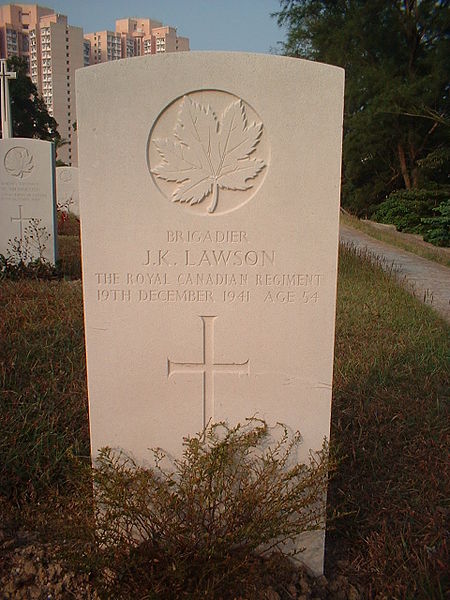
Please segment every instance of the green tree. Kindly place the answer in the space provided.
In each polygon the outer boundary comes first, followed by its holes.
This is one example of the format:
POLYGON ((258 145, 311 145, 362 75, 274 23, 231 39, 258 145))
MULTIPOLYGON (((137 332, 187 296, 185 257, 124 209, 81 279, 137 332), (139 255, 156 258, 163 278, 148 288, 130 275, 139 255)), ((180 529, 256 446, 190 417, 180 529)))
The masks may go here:
POLYGON ((17 79, 9 81, 13 127, 13 133, 14 137, 36 138, 59 143, 61 138, 57 130, 57 123, 54 118, 50 116, 44 101, 39 95, 36 87, 27 74, 27 63, 25 59, 17 57, 11 57, 8 61, 8 70, 17 72, 17 79))
POLYGON ((449 139, 450 13, 448 1, 420 0, 280 0, 281 10, 276 14, 279 24, 287 28, 287 39, 283 46, 284 53, 290 56, 302 57, 338 65, 346 68, 346 85, 344 138, 343 203, 357 214, 368 214, 394 190, 419 188, 448 183, 449 139), (439 162, 440 175, 429 167, 439 162))

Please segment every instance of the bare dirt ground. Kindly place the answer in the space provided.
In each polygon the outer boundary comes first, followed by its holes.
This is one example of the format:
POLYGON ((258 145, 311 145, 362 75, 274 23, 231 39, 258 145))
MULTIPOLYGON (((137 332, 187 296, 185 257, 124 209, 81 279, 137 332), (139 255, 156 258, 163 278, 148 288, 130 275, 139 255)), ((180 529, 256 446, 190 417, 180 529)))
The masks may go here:
MULTIPOLYGON (((72 572, 57 556, 58 552, 54 545, 41 543, 29 533, 22 531, 10 537, 0 529, 0 600, 101 600, 88 574, 72 572)), ((292 570, 288 577, 282 575, 280 583, 267 581, 258 594, 251 600, 360 600, 365 596, 358 588, 350 583, 346 577, 339 575, 334 578, 314 577, 301 567, 292 570)), ((247 595, 234 599, 237 600, 250 600, 247 595)), ((153 597, 146 594, 142 598, 153 597)), ((268 579, 274 579, 272 574, 268 579)))

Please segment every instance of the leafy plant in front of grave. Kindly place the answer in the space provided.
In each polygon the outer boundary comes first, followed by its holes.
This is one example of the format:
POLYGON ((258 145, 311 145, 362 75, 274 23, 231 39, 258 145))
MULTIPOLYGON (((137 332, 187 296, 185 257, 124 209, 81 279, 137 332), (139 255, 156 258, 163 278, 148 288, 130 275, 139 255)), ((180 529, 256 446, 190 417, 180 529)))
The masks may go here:
POLYGON ((22 237, 16 237, 8 242, 8 254, 10 258, 18 263, 27 263, 35 259, 44 260, 44 255, 46 248, 46 244, 50 238, 50 235, 47 231, 45 226, 41 226, 41 219, 32 218, 24 229, 22 237))
POLYGON ((84 540, 74 554, 80 555, 88 546, 88 568, 98 574, 99 584, 106 598, 142 597, 157 598, 232 598, 256 590, 273 555, 288 563, 287 558, 298 554, 291 542, 302 532, 324 529, 324 502, 330 465, 326 442, 320 452, 311 453, 308 464, 296 462, 296 454, 302 438, 298 432, 291 435, 283 424, 270 429, 264 421, 249 419, 245 424, 229 427, 224 423, 214 424, 196 436, 184 439, 184 450, 180 459, 172 462, 170 468, 162 467, 169 457, 160 449, 154 450, 155 467, 147 469, 137 465, 130 457, 107 448, 101 450, 93 472, 96 516, 88 528, 89 544, 84 540))
POLYGON ((219 120, 210 106, 195 102, 186 95, 182 102, 174 132, 173 138, 154 139, 154 143, 162 159, 161 163, 152 169, 152 173, 162 179, 180 184, 172 195, 173 201, 193 205, 201 202, 212 193, 212 200, 207 212, 213 213, 217 206, 219 188, 231 190, 249 190, 253 185, 248 181, 255 178, 265 166, 265 162, 259 158, 250 158, 260 141, 263 127, 262 123, 248 124, 244 105, 241 100, 231 103, 224 111, 219 120))
POLYGON ((8 241, 7 256, 0 254, 0 279, 42 278, 45 279, 51 279, 60 277, 57 268, 48 263, 44 256, 46 245, 50 237, 45 227, 40 225, 41 220, 32 218, 24 229, 23 234, 21 238, 17 237, 8 241))

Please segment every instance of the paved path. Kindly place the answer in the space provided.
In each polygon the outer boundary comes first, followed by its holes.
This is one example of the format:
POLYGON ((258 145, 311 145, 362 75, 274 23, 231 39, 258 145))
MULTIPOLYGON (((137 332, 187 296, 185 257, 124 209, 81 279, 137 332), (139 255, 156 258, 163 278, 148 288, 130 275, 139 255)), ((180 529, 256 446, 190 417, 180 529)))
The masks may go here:
POLYGON ((428 260, 409 252, 377 240, 358 230, 349 227, 345 225, 340 225, 340 240, 345 243, 353 245, 357 248, 366 250, 382 259, 387 269, 393 268, 398 274, 400 281, 406 283, 406 286, 413 289, 417 298, 432 306, 443 318, 450 322, 450 268, 428 260))

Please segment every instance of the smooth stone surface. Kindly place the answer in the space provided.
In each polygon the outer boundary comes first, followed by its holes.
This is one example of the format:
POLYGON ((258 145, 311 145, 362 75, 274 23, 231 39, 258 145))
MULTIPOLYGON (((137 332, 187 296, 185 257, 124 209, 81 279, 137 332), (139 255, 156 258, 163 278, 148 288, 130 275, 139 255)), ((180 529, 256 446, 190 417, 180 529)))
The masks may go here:
POLYGON ((0 253, 7 256, 14 242, 20 242, 23 255, 27 261, 42 257, 53 265, 57 258, 56 213, 54 171, 54 148, 52 142, 25 138, 11 138, 0 141, 0 253), (42 230, 39 236, 37 230, 42 230))
POLYGON ((58 210, 65 212, 69 212, 79 217, 80 215, 79 198, 78 167, 69 167, 63 166, 56 168, 56 188, 57 204, 58 210))
MULTIPOLYGON (((108 63, 77 71, 77 98, 85 312, 92 452, 106 445, 126 450, 142 461, 151 460, 150 448, 158 446, 179 457, 183 437, 201 431, 210 420, 237 423, 255 415, 273 424, 281 421, 304 436, 298 459, 307 459, 310 449, 318 450, 329 435, 335 315, 343 95, 343 70, 326 65, 288 58, 252 54, 191 52, 108 63)), ((300 541, 308 548, 301 558, 316 572, 322 572, 324 532, 318 531, 300 541)))

